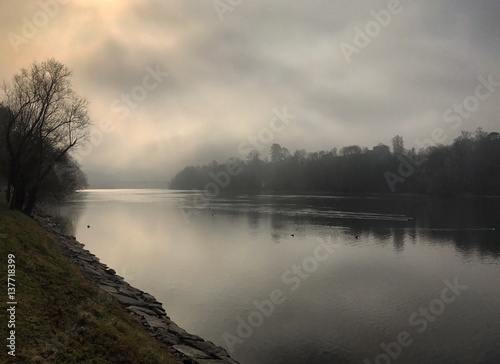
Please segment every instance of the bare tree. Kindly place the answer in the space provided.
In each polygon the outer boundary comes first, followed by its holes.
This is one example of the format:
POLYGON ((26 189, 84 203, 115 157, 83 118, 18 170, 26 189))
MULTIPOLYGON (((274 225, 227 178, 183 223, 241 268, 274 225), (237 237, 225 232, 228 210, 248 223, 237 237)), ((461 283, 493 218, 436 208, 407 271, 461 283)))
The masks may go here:
POLYGON ((62 201, 75 192, 76 191, 88 187, 87 179, 84 173, 82 172, 78 163, 70 154, 65 154, 56 164, 49 174, 44 178, 39 187, 38 192, 38 202, 47 202, 62 201))
POLYGON ((30 215, 36 202, 39 186, 57 162, 73 148, 87 140, 89 127, 91 123, 87 114, 87 101, 74 92, 71 86, 71 70, 53 58, 41 63, 34 62, 29 68, 25 68, 13 77, 11 84, 4 84, 2 106, 9 111, 8 116, 3 124, 5 139, 9 160, 7 180, 7 198, 12 208, 21 210, 30 215))

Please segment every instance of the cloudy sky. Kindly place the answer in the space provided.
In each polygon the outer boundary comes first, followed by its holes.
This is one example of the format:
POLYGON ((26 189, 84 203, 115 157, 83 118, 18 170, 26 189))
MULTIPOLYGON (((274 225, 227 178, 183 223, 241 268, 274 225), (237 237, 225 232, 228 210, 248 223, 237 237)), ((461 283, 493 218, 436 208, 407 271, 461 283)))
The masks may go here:
POLYGON ((255 137, 266 155, 271 142, 276 142, 292 151, 303 148, 312 152, 352 144, 371 147, 381 142, 388 144, 395 134, 403 135, 407 147, 417 146, 416 140, 430 139, 437 128, 449 143, 462 129, 471 130, 481 127, 488 131, 500 130, 500 2, 493 0, 348 1, 178 0, 77 0, 73 1, 49 0, 32 1, 2 0, 0 7, 0 80, 8 82, 21 67, 53 57, 72 69, 74 89, 90 101, 90 116, 94 122, 92 143, 80 156, 81 163, 92 179, 100 172, 119 179, 168 180, 182 166, 241 156, 241 144, 255 137), (293 116, 287 124, 272 122, 277 111, 284 111, 293 116), (267 133, 271 125, 279 125, 279 132, 267 133))

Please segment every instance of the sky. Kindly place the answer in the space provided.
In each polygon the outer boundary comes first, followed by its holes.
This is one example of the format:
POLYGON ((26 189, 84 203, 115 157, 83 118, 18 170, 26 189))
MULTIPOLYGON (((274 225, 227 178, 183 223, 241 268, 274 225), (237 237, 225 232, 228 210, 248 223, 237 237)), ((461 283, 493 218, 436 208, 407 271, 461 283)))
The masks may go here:
POLYGON ((388 145, 395 134, 403 136, 407 148, 424 146, 430 143, 449 143, 463 130, 500 131, 500 2, 496 0, 423 0, 357 1, 169 0, 45 0, 33 1, 2 0, 0 7, 0 81, 9 82, 16 73, 33 62, 54 58, 72 69, 74 90, 89 101, 89 114, 93 122, 91 139, 87 146, 74 152, 95 188, 104 180, 167 181, 184 166, 226 160, 232 156, 245 158, 251 143, 260 149, 262 158, 268 156, 270 144, 278 143, 293 152, 297 149, 311 151, 328 150, 354 144, 371 148, 381 142, 388 145))

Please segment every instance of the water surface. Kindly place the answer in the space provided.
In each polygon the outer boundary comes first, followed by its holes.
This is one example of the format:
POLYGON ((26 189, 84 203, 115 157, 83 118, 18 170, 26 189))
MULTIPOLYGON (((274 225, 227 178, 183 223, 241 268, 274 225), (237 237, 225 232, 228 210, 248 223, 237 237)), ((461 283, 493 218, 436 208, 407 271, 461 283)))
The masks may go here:
POLYGON ((433 363, 500 363, 500 234, 492 229, 500 224, 500 198, 433 199, 422 197, 366 196, 362 197, 231 194, 212 199, 208 205, 200 203, 198 192, 159 190, 86 190, 78 193, 73 200, 51 211, 61 217, 67 233, 74 235, 106 264, 113 268, 133 285, 152 294, 162 302, 170 317, 183 328, 232 351, 232 356, 244 363, 319 363, 403 363, 410 364, 433 363), (393 344, 401 334, 406 340, 400 350, 393 344), (454 294, 448 286, 459 285, 454 294), (389 347, 393 359, 382 348, 389 347))

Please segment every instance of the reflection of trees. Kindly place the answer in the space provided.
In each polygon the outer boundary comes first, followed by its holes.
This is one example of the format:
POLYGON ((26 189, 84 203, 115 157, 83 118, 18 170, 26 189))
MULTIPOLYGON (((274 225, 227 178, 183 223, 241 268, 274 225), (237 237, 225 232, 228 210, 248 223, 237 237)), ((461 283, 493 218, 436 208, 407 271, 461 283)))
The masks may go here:
POLYGON ((391 244, 396 252, 404 252, 405 242, 432 244, 436 245, 447 244, 454 244, 458 252, 465 257, 476 253, 481 257, 500 257, 500 245, 496 243, 500 234, 494 231, 469 230, 471 229, 495 227, 500 216, 500 198, 473 198, 435 199, 427 197, 409 196, 333 198, 306 196, 261 196, 250 197, 248 208, 239 209, 244 215, 250 230, 269 228, 273 241, 278 243, 283 239, 288 239, 290 234, 295 233, 295 237, 306 236, 310 230, 316 236, 318 227, 323 232, 331 228, 330 235, 345 234, 351 237, 359 236, 359 243, 372 240, 380 244, 391 244), (334 218, 328 213, 341 211, 355 213, 401 214, 415 218, 409 221, 388 221, 373 219, 356 219, 334 218), (345 230, 334 229, 335 226, 344 227, 345 230))
POLYGON ((259 213, 255 212, 248 212, 244 215, 246 216, 248 225, 250 229, 255 230, 259 228, 259 213))
POLYGON ((417 231, 414 227, 412 228, 407 229, 407 235, 409 239, 409 241, 413 244, 415 244, 417 241, 418 233, 417 235, 417 231))
POLYGON ((279 211, 280 209, 275 206, 273 206, 272 211, 270 214, 270 221, 271 229, 274 231, 278 231, 278 232, 285 229, 288 223, 289 223, 290 217, 286 217, 279 211))
POLYGON ((75 236, 76 232, 76 228, 86 204, 86 197, 89 192, 80 192, 74 194, 74 198, 72 201, 59 203, 47 204, 43 207, 43 211, 51 216, 59 225, 61 229, 65 234, 75 236))
POLYGON ((481 259, 488 257, 500 258, 500 247, 498 243, 499 233, 494 231, 458 231, 453 234, 453 238, 457 249, 463 256, 470 256, 477 252, 481 259))
POLYGON ((271 235, 273 243, 278 244, 280 243, 282 237, 281 234, 280 234, 276 232, 272 232, 271 235))
POLYGON ((404 249, 405 231, 401 229, 392 229, 393 239, 394 250, 397 252, 401 252, 405 250, 404 249))
POLYGON ((387 241, 390 239, 392 234, 391 229, 387 228, 383 228, 379 229, 378 228, 374 228, 371 232, 371 233, 374 237, 376 241, 387 241))

